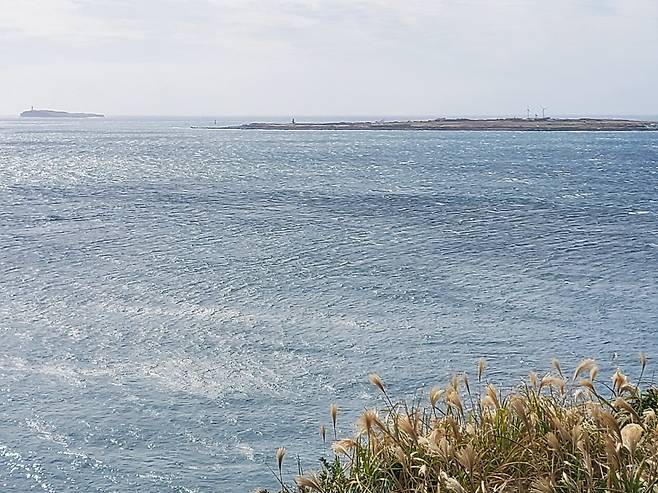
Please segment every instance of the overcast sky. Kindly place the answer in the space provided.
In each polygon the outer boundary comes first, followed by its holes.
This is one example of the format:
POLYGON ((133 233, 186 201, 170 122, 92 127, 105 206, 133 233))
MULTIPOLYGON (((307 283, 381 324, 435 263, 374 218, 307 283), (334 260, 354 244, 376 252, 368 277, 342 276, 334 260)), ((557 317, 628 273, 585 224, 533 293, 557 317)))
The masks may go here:
POLYGON ((112 115, 507 115, 524 115, 528 104, 537 113, 545 105, 549 114, 658 114, 658 0, 134 0, 0 0, 0 115, 16 114, 28 107, 101 112, 112 115))

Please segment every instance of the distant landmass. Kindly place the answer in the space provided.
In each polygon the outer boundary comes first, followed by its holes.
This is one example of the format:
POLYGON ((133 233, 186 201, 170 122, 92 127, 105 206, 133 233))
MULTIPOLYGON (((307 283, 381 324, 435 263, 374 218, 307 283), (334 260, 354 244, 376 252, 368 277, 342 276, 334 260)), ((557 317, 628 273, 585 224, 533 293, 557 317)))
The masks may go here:
POLYGON ((319 123, 305 122, 273 123, 254 122, 235 126, 197 126, 191 128, 208 129, 269 130, 328 130, 332 131, 343 130, 467 130, 474 131, 648 131, 658 131, 658 122, 625 119, 579 118, 521 118, 475 119, 459 118, 455 119, 440 118, 431 120, 390 121, 334 122, 319 123))
POLYGON ((102 114, 90 113, 72 113, 64 111, 46 110, 36 110, 33 108, 31 109, 20 113, 20 117, 35 118, 63 118, 61 117, 70 118, 102 118, 105 116, 102 114))

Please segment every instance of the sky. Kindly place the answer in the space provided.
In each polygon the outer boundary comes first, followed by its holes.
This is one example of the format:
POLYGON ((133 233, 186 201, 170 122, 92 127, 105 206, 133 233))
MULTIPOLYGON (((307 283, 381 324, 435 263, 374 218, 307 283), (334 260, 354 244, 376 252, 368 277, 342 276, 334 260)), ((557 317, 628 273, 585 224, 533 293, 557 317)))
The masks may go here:
POLYGON ((45 109, 99 112, 111 115, 193 115, 212 116, 251 115, 332 115, 525 116, 527 106, 536 114, 545 106, 548 115, 658 115, 658 0, 130 0, 0 0, 0 115, 14 115, 32 106, 45 109))

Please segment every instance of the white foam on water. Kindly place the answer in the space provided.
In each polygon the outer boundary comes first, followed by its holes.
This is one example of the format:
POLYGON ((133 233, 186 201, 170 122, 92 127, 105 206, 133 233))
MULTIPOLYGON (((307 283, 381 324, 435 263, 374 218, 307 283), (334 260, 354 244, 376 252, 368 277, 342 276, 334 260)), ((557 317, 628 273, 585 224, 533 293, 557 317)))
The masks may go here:
POLYGON ((276 487, 266 466, 280 444, 315 465, 314 438, 331 402, 339 403, 344 431, 364 406, 374 407, 381 401, 366 380, 368 372, 378 371, 392 392, 410 392, 471 366, 484 355, 500 380, 514 379, 560 355, 564 364, 588 355, 608 362, 611 351, 632 346, 655 350, 658 287, 654 219, 656 160, 652 138, 638 134, 611 135, 425 134, 319 134, 194 132, 169 123, 108 121, 94 131, 76 126, 4 126, 0 139, 0 276, 1 400, 0 443, 24 460, 35 457, 42 469, 18 468, 6 481, 18 491, 40 488, 33 475, 58 492, 89 483, 107 491, 205 490, 210 483, 226 488, 276 487))

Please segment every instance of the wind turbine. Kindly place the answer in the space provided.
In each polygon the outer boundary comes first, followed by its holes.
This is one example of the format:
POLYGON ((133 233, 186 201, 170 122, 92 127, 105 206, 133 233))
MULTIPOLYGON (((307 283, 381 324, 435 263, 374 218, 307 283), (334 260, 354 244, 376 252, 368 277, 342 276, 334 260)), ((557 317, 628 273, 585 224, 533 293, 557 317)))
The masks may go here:
POLYGON ((528 106, 526 109, 527 119, 530 119, 530 109, 528 106))
POLYGON ((541 107, 542 113, 542 119, 546 118, 545 117, 545 110, 549 108, 547 107, 541 107))

